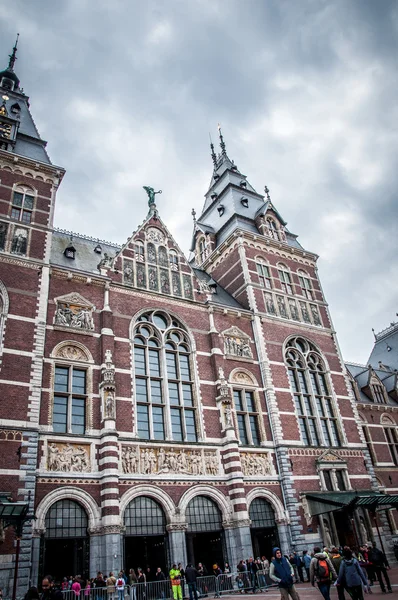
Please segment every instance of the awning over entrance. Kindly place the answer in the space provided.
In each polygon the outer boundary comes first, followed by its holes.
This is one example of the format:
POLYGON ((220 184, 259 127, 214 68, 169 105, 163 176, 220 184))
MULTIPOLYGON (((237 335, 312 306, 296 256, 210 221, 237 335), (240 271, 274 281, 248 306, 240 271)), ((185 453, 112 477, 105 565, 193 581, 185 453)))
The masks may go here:
POLYGON ((393 495, 383 494, 376 492, 364 490, 360 492, 349 491, 343 492, 314 492, 306 493, 306 498, 311 516, 315 516, 329 512, 333 512, 343 508, 348 508, 352 510, 359 506, 375 512, 378 507, 386 509, 395 507, 398 508, 398 495, 393 495))

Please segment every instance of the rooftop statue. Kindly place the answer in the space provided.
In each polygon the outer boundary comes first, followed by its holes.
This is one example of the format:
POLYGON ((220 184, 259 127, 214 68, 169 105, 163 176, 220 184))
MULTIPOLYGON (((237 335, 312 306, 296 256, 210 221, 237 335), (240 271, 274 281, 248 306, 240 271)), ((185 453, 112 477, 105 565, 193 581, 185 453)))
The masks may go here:
POLYGON ((144 188, 148 195, 148 203, 149 207, 150 207, 155 204, 155 195, 158 194, 162 194, 162 190, 155 192, 154 188, 147 186, 143 186, 143 190, 144 188))

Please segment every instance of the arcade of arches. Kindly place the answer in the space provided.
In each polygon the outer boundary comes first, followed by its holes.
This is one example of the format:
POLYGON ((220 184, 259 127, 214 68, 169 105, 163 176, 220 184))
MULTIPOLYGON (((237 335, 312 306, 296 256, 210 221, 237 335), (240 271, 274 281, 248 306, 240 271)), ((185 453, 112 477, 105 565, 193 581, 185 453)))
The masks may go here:
MULTIPOLYGON (((221 509, 214 500, 204 495, 195 496, 188 502, 185 512, 185 522, 181 527, 179 533, 185 537, 185 549, 181 543, 176 556, 176 545, 171 539, 173 533, 167 525, 167 516, 159 502, 151 497, 142 495, 134 498, 126 506, 123 516, 123 537, 121 541, 121 566, 126 569, 141 567, 155 572, 157 567, 161 567, 163 571, 169 569, 172 562, 191 562, 195 564, 202 562, 210 572, 215 561, 222 566, 227 562, 233 565, 234 561, 253 555, 271 556, 272 547, 279 542, 274 510, 269 502, 263 498, 256 498, 251 502, 249 510, 251 522, 250 526, 249 545, 244 556, 239 555, 239 549, 234 546, 234 537, 230 535, 231 528, 225 528, 221 509)), ((80 502, 69 499, 62 499, 52 504, 48 510, 45 519, 45 532, 41 535, 40 546, 39 577, 49 571, 57 578, 74 573, 90 576, 98 570, 108 571, 104 553, 98 552, 98 548, 93 552, 90 545, 99 536, 89 537, 88 516, 80 502)))

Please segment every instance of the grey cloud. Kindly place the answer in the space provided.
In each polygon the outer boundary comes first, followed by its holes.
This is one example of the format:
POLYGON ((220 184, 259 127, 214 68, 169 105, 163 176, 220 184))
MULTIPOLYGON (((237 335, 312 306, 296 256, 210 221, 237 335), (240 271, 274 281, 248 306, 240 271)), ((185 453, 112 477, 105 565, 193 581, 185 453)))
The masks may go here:
POLYGON ((396 159, 398 10, 395 1, 347 0, 268 0, 201 0, 139 1, 78 0, 32 3, 17 0, 2 7, 0 57, 5 62, 17 30, 21 33, 17 72, 30 98, 32 112, 53 161, 66 167, 67 173, 58 195, 56 225, 122 243, 145 217, 147 203, 141 185, 151 184, 163 189, 159 211, 184 250, 189 246, 191 231, 191 206, 200 211, 212 171, 208 147, 208 130, 215 139, 217 122, 221 121, 229 153, 260 193, 265 183, 270 187, 273 201, 305 247, 320 254, 320 274, 346 359, 365 361, 372 346, 371 326, 382 330, 397 311, 397 184, 396 159))

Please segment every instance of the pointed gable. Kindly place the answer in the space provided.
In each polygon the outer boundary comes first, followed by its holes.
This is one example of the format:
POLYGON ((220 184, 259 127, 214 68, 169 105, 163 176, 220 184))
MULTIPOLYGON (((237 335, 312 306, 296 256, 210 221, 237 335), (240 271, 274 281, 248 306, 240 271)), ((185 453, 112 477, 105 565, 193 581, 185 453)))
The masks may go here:
POLYGON ((114 270, 119 276, 120 283, 133 288, 189 300, 198 300, 196 292, 199 286, 194 273, 185 256, 161 219, 156 210, 151 210, 142 224, 127 241, 115 257, 114 270))

